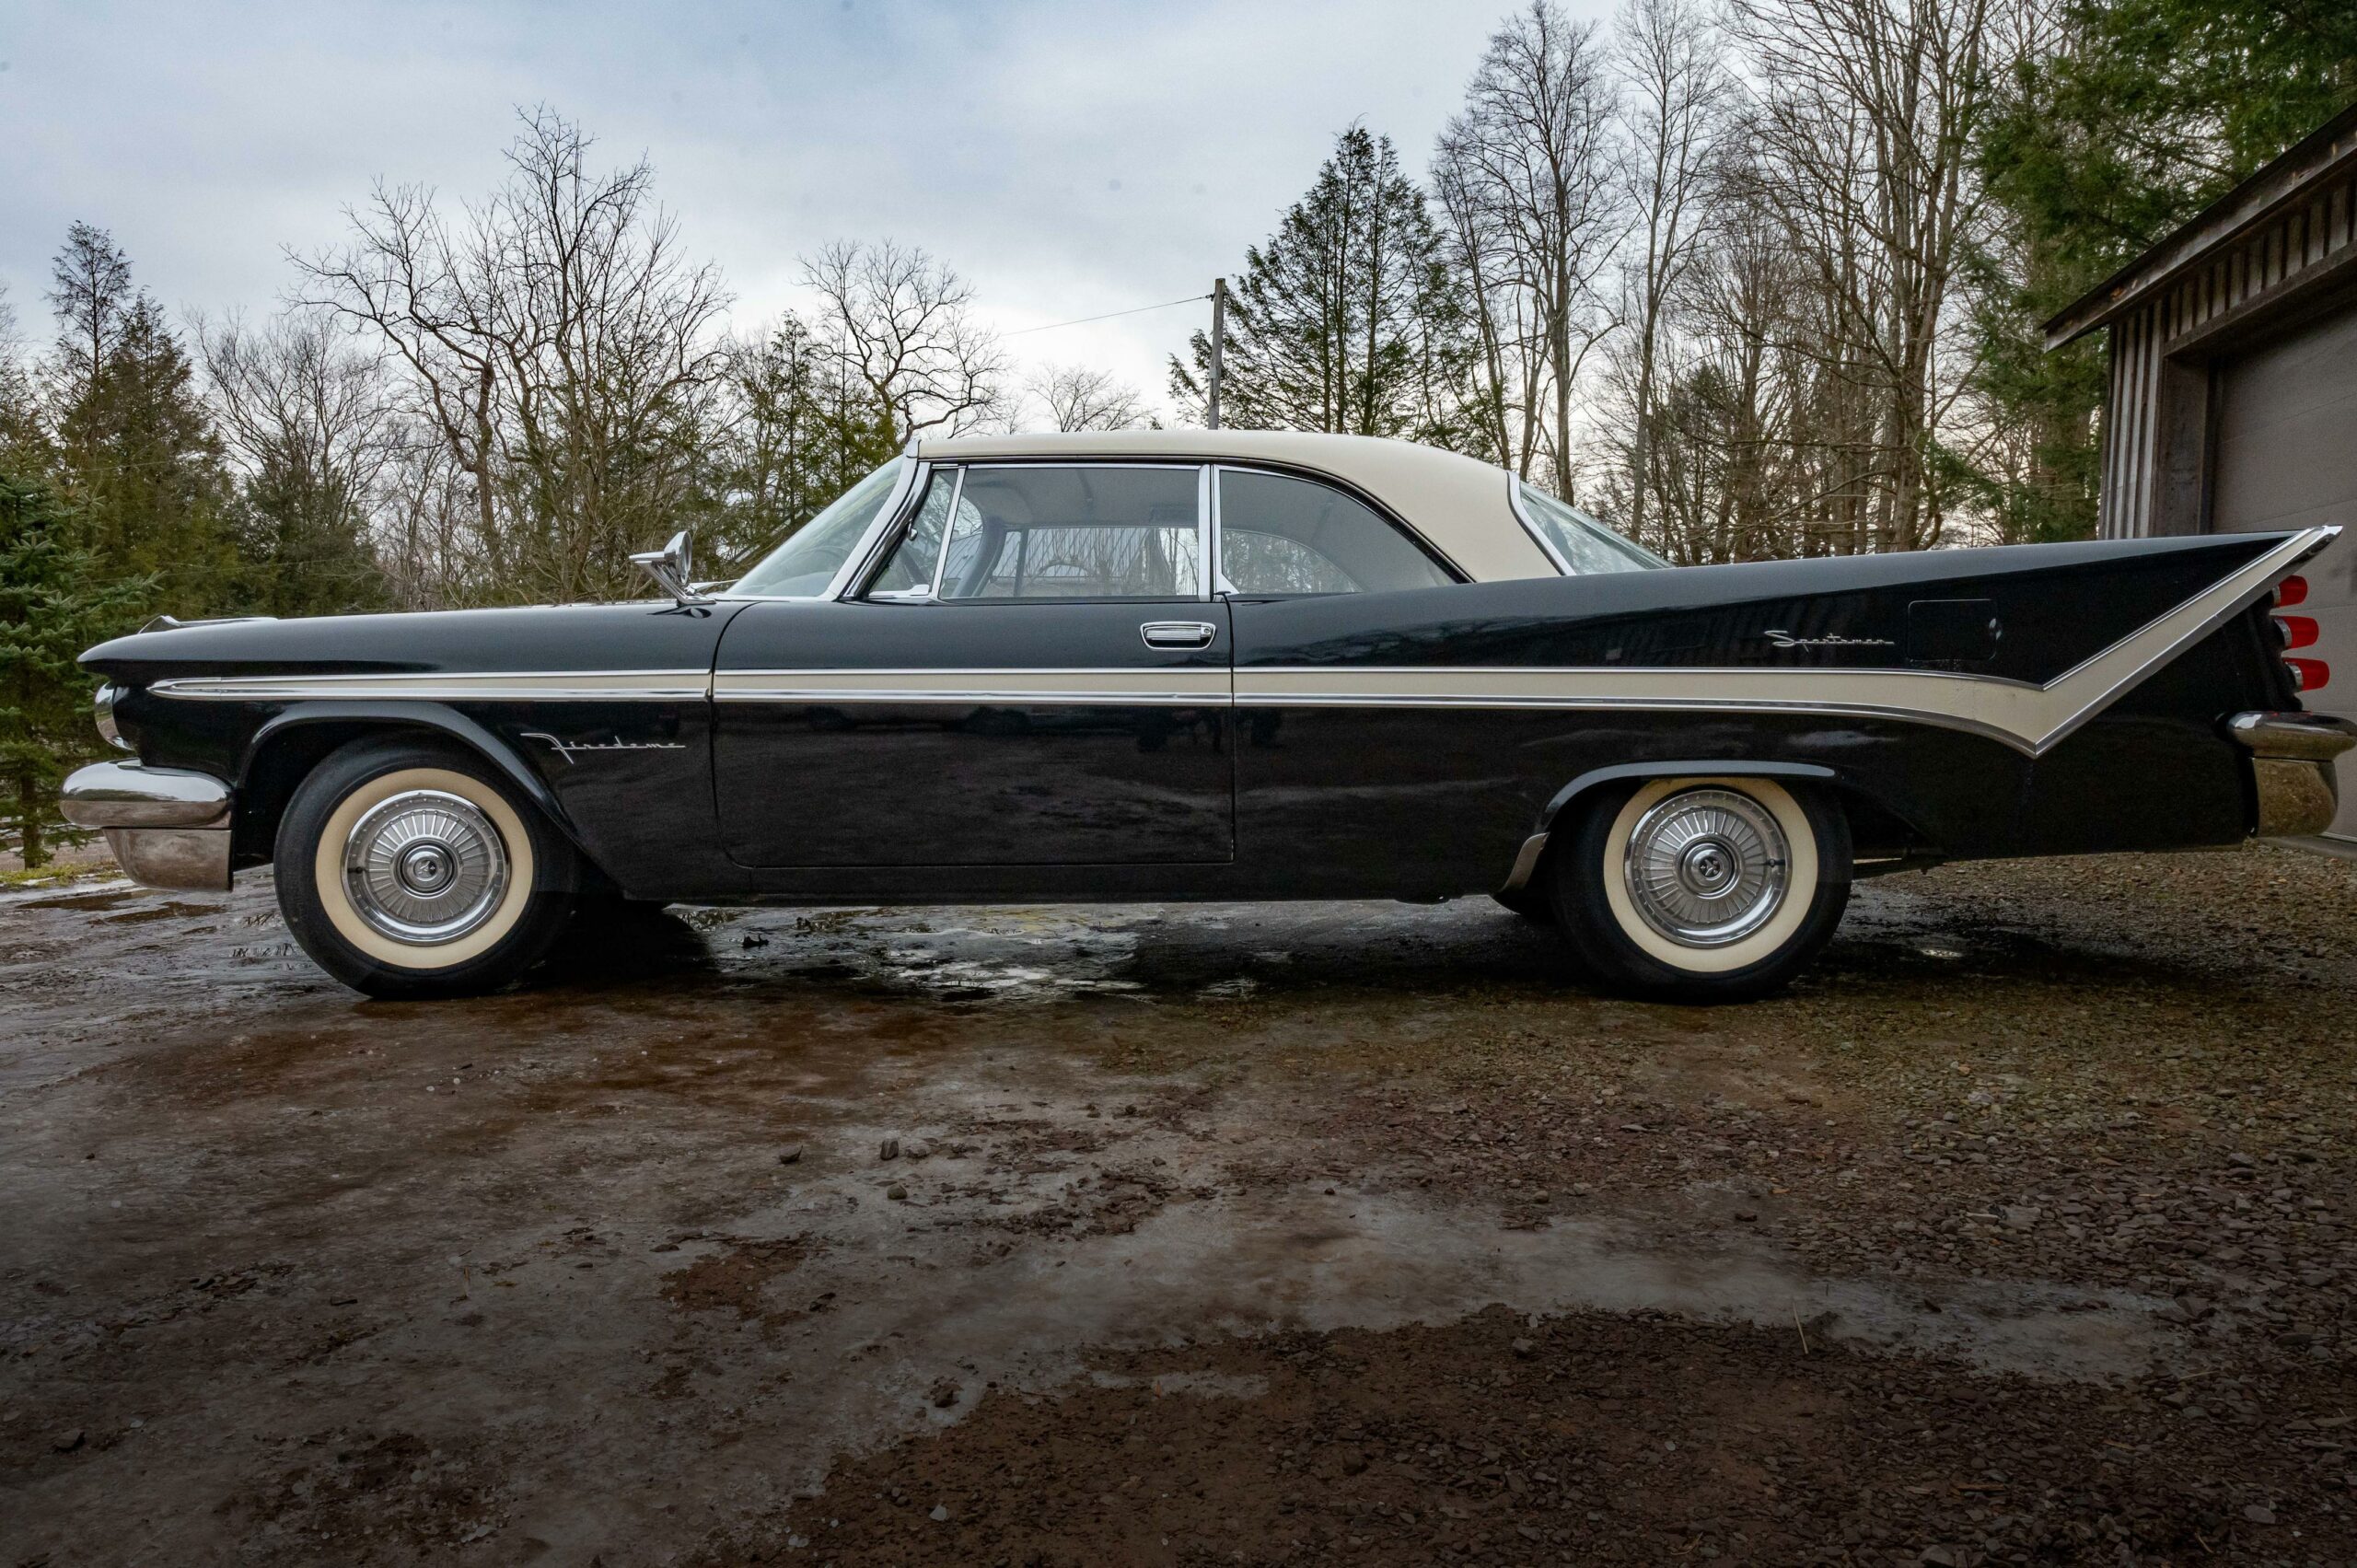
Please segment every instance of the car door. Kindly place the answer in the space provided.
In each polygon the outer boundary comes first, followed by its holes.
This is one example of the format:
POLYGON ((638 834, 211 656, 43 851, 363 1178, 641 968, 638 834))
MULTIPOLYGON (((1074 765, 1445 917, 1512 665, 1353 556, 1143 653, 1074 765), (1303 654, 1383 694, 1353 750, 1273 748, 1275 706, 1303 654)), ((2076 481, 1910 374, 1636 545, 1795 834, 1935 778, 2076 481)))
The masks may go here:
POLYGON ((1233 750, 1228 738, 1232 646, 1227 608, 1208 592, 1206 476, 1198 464, 1011 463, 934 464, 872 577, 838 598, 757 602, 730 621, 715 663, 715 791, 724 840, 732 859, 757 867, 1225 863, 1234 855, 1233 750))
POLYGON ((1493 745, 1468 712, 1334 696, 1316 673, 1401 660, 1398 627, 1431 620, 1456 575, 1416 538, 1356 497, 1306 477, 1224 466, 1214 473, 1216 556, 1235 621, 1238 830, 1245 863, 1298 890, 1348 896, 1444 884, 1462 868, 1464 842, 1482 833, 1513 772, 1498 763, 1514 749, 1493 745), (1303 687, 1327 693, 1309 699, 1296 694, 1303 687))

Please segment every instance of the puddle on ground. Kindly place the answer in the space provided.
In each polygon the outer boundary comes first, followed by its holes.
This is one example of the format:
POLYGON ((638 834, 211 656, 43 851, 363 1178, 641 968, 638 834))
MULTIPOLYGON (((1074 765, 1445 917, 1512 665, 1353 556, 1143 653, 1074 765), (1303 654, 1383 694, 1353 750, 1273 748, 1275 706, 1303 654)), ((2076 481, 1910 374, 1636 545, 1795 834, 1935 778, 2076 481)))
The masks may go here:
POLYGON ((27 899, 15 904, 24 910, 64 910, 92 912, 113 910, 126 902, 145 896, 141 890, 126 883, 118 887, 80 894, 27 899))

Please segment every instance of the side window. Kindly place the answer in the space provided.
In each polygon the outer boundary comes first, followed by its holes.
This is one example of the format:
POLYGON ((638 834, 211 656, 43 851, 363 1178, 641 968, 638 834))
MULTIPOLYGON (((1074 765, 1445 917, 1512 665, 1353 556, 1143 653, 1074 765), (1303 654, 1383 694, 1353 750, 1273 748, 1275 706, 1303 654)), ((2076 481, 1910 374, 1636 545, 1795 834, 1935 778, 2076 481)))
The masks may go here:
POLYGON ((970 466, 948 540, 939 595, 946 600, 1048 598, 1193 598, 1202 592, 1198 469, 1079 464, 970 466))
POLYGON ((1380 591, 1445 585, 1452 580, 1442 567, 1385 518, 1356 500, 1327 485, 1283 475, 1225 469, 1218 470, 1221 568, 1225 585, 1237 593, 1305 595, 1380 591))
POLYGON ((888 559, 868 590, 870 596, 924 595, 932 588, 942 541, 955 503, 959 472, 956 468, 935 468, 929 475, 926 491, 910 528, 888 559))

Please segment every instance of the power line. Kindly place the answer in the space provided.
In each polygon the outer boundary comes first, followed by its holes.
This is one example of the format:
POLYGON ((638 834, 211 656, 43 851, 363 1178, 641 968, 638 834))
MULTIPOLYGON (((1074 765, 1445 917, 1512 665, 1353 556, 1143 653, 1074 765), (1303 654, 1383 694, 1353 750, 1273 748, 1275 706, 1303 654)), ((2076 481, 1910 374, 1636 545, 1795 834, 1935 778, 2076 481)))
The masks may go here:
POLYGON ((1208 294, 1176 300, 1061 322, 1051 323, 1002 334, 1005 337, 1018 336, 1039 331, 1087 323, 1202 301, 1212 296, 1208 294))

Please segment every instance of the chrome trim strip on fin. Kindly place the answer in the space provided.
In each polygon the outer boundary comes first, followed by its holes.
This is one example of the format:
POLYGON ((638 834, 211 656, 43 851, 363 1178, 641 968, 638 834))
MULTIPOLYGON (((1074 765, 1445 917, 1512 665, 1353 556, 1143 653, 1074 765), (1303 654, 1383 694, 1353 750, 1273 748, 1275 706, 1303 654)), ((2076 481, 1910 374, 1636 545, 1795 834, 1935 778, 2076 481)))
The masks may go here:
POLYGON ((1438 667, 1244 667, 1236 671, 1237 703, 1284 706, 1386 706, 1682 710, 1874 717, 1927 724, 1986 736, 2036 759, 2052 749, 2144 677, 2248 607, 2296 564, 2331 540, 2339 529, 2324 527, 2297 533, 2046 685, 1948 672, 1864 668, 1688 668, 1438 667))

